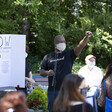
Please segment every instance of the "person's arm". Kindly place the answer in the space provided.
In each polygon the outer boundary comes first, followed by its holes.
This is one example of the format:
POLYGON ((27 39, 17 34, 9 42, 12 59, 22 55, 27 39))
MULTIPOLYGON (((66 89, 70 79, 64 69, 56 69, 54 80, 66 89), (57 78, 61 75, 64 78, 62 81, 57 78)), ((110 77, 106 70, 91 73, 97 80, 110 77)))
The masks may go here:
POLYGON ((48 66, 48 60, 47 62, 48 58, 47 60, 47 55, 43 57, 45 58, 43 59, 40 71, 40 75, 44 77, 49 76, 53 76, 54 75, 54 71, 50 69, 49 71, 48 66))
POLYGON ((29 78, 33 79, 32 78, 32 72, 30 70, 29 74, 29 78))
POLYGON ((100 96, 98 98, 98 106, 102 108, 105 107, 105 92, 103 83, 102 81, 101 87, 100 96))
POLYGON ((25 80, 29 81, 31 84, 35 84, 35 81, 33 79, 26 77, 25 76, 25 80))
POLYGON ((54 71, 52 70, 47 70, 41 69, 40 71, 40 75, 44 77, 49 76, 53 76, 54 75, 54 71))
POLYGON ((76 56, 79 56, 82 50, 86 45, 89 38, 91 37, 92 33, 93 32, 88 31, 87 30, 86 35, 79 43, 76 47, 75 49, 74 47, 74 52, 76 56))
POLYGON ((32 72, 30 70, 29 74, 29 78, 27 77, 25 77, 25 80, 29 81, 31 84, 35 84, 35 82, 32 77, 32 72))

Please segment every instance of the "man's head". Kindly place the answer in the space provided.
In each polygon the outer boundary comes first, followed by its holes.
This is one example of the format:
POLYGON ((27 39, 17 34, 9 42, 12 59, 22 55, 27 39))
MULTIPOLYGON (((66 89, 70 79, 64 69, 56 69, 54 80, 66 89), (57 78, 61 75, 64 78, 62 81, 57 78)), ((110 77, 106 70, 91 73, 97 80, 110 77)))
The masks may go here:
POLYGON ((96 62, 96 57, 93 55, 88 55, 87 57, 86 55, 85 62, 90 68, 93 68, 95 66, 96 62))
POLYGON ((66 42, 64 36, 58 35, 54 38, 54 40, 55 50, 58 51, 64 51, 66 47, 66 42))

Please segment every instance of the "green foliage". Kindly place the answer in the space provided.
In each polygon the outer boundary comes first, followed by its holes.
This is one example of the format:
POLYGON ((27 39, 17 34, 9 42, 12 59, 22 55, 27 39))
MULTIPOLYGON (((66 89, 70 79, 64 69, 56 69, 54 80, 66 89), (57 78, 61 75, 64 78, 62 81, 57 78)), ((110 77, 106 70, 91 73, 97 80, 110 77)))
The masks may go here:
MULTIPOLYGON (((28 59, 31 65, 33 73, 38 72, 39 72, 40 65, 41 61, 40 61, 43 57, 44 55, 54 50, 54 46, 53 41, 55 36, 60 34, 65 36, 67 43, 67 49, 74 48, 84 36, 85 35, 85 31, 89 30, 93 32, 93 37, 89 39, 87 46, 84 48, 78 60, 79 61, 80 60, 82 64, 85 57, 85 56, 91 53, 97 57, 97 64, 102 67, 105 68, 107 65, 111 60, 112 51, 111 47, 112 23, 112 1, 110 0, 103 1, 84 0, 78 1, 81 2, 77 4, 76 1, 72 0, 1 0, 0 15, 0 33, 3 34, 15 34, 26 33, 21 30, 25 29, 27 27, 30 29, 26 32, 29 33, 29 38, 27 34, 27 42, 30 46, 30 55, 28 59), (77 17, 75 14, 77 9, 77 17), (27 21, 30 25, 28 26, 27 21), (107 32, 108 36, 105 32, 107 32)), ((73 67, 73 71, 75 70, 73 67)))
POLYGON ((15 6, 13 2, 15 1, 11 0, 7 0, 9 1, 3 0, 1 0, 0 13, 0 33, 3 34, 17 34, 19 31, 19 27, 16 20, 14 18, 14 14, 15 16, 14 11, 15 6))
POLYGON ((97 28, 95 32, 93 34, 93 38, 91 38, 91 39, 88 43, 87 45, 89 46, 88 52, 95 55, 96 57, 97 63, 100 65, 102 65, 102 67, 106 67, 108 64, 109 63, 110 63, 112 53, 111 44, 109 44, 105 41, 103 40, 107 40, 110 36, 111 39, 111 35, 109 35, 109 33, 104 31, 104 30, 97 28), (104 61, 101 61, 102 60, 104 61))
POLYGON ((29 54, 27 58, 28 63, 29 62, 31 69, 32 73, 39 73, 41 64, 40 58, 39 60, 38 56, 33 56, 29 54))
MULTIPOLYGON (((61 34, 65 36, 67 43, 67 49, 74 48, 79 42, 83 37, 85 33, 85 31, 89 30, 93 32, 93 36, 89 41, 87 45, 83 50, 81 55, 80 57, 80 61, 82 62, 86 55, 91 54, 95 55, 97 58, 97 64, 102 67, 105 68, 107 65, 111 60, 111 52, 112 54, 111 46, 107 42, 102 39, 103 34, 105 31, 110 33, 111 36, 112 32, 111 34, 112 23, 112 15, 110 9, 109 4, 107 4, 99 2, 85 1, 83 0, 79 11, 80 12, 79 16, 75 17, 73 14, 74 10, 74 3, 73 1, 65 2, 67 1, 63 2, 64 3, 58 1, 56 2, 52 1, 52 2, 45 1, 47 2, 42 2, 41 11, 38 12, 42 14, 38 14, 42 16, 41 20, 39 22, 40 24, 37 26, 41 27, 37 29, 39 32, 40 35, 38 35, 38 42, 35 44, 38 44, 38 48, 37 49, 40 54, 42 54, 41 57, 50 52, 53 51, 53 39, 57 34, 61 34), (103 32, 102 34, 99 30, 100 28, 103 32), (50 12, 50 8, 53 8, 52 12, 51 10, 50 12), (44 28, 41 26, 41 22, 44 27, 44 28), (43 21, 46 21, 46 23, 43 23, 43 21), (54 4, 53 6, 50 4, 54 4), (42 13, 44 10, 44 14, 42 13), (39 30, 40 28, 41 30, 40 32, 39 30), (47 10, 47 11, 45 10, 46 8, 47 10), (48 12, 49 10, 49 14, 48 12), (48 46, 49 44, 49 48, 48 46)), ((39 18, 35 18, 38 19, 39 21, 39 18)), ((36 25, 35 28, 37 28, 36 25)))
POLYGON ((85 64, 78 61, 75 61, 73 65, 72 72, 73 73, 79 74, 78 73, 79 69, 83 67, 85 64))
POLYGON ((47 99, 47 91, 41 89, 43 88, 40 87, 36 87, 32 90, 34 91, 28 95, 26 100, 28 107, 35 110, 42 109, 43 109, 44 112, 48 111, 47 110, 47 104, 48 106, 47 99))

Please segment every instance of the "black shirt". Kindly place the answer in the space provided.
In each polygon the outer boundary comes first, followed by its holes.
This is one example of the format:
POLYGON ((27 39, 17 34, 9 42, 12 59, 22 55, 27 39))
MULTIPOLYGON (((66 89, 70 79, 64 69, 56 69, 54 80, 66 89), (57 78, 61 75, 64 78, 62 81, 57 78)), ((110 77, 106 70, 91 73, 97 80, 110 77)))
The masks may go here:
MULTIPOLYGON (((51 53, 46 55, 43 60, 42 62, 41 69, 48 70, 54 70, 54 66, 56 66, 56 70, 55 74, 56 78, 56 82, 55 89, 58 90, 59 90, 63 80, 66 75, 72 72, 72 69, 73 63, 76 58, 76 56, 73 49, 72 49, 70 50, 69 50, 61 52, 56 53, 54 52, 51 53)), ((52 85, 53 76, 51 76, 48 78, 49 86, 48 90, 53 90, 54 87, 52 85)))
MULTIPOLYGON (((70 106, 70 112, 83 112, 83 104, 78 104, 80 105, 74 105, 70 106)), ((86 103, 84 109, 85 107, 85 112, 93 112, 93 110, 92 106, 88 103, 86 103)))

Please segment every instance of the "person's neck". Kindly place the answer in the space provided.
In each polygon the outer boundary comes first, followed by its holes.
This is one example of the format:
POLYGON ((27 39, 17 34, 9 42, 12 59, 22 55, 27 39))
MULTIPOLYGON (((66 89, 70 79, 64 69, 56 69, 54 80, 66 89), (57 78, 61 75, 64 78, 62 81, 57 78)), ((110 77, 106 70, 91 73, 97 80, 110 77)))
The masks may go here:
POLYGON ((92 68, 88 66, 88 68, 91 72, 93 68, 92 68))
POLYGON ((60 51, 56 49, 55 48, 55 53, 62 52, 60 51))

